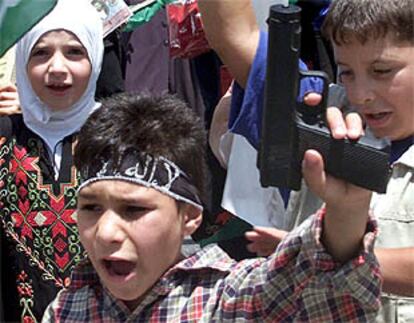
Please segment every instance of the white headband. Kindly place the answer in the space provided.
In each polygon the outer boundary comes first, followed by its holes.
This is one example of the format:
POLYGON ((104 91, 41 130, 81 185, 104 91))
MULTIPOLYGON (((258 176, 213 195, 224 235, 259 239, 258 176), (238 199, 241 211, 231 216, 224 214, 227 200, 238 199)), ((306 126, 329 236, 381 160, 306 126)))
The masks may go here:
POLYGON ((192 205, 203 211, 202 203, 198 194, 198 190, 192 183, 189 177, 173 162, 163 157, 154 157, 146 153, 129 151, 124 154, 124 158, 116 164, 110 161, 99 160, 91 167, 81 170, 82 183, 78 189, 78 192, 86 186, 101 180, 121 180, 133 183, 147 187, 153 188, 175 199, 192 205))

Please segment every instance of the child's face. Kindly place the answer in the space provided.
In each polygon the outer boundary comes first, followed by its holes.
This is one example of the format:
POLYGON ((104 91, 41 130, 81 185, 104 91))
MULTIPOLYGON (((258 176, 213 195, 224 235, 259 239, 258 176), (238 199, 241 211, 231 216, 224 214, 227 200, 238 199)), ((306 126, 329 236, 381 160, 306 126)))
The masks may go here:
POLYGON ((84 187, 79 193, 78 200, 78 225, 81 241, 87 252, 90 259, 103 283, 116 298, 123 300, 130 309, 134 309, 139 303, 145 292, 158 281, 159 277, 173 265, 179 259, 182 240, 185 235, 192 233, 188 221, 186 207, 179 210, 176 201, 172 198, 153 189, 123 181, 113 180, 101 180, 84 187))
POLYGON ((400 43, 393 41, 390 36, 375 41, 371 40, 363 45, 355 40, 348 44, 340 46, 334 44, 334 49, 340 80, 345 86, 349 100, 363 116, 367 124, 377 137, 387 137, 393 140, 402 139, 414 134, 414 46, 409 43, 400 43))
POLYGON ((87 87, 91 71, 91 65, 89 61, 87 50, 83 46, 76 36, 69 32, 62 30, 56 30, 44 34, 37 42, 32 49, 27 66, 28 77, 31 83, 33 90, 43 103, 53 110, 63 110, 69 108, 81 98, 87 87))

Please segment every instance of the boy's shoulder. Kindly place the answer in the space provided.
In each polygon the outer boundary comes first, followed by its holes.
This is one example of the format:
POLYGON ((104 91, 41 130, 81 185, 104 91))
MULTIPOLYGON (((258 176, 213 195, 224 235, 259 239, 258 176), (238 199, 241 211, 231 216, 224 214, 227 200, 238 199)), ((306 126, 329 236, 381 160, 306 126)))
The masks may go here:
POLYGON ((228 272, 232 270, 235 266, 238 263, 233 259, 224 251, 216 244, 212 244, 204 247, 192 255, 189 256, 178 263, 173 267, 172 267, 170 271, 183 270, 189 270, 193 271, 210 269, 223 272, 228 272))

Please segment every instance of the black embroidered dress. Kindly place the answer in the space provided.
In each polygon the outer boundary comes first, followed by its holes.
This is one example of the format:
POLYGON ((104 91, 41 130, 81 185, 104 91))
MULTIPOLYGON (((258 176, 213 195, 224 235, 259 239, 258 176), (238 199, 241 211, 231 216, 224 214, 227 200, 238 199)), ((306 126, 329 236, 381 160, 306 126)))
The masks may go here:
POLYGON ((39 322, 46 307, 52 301, 59 289, 69 285, 71 269, 86 255, 80 243, 76 223, 76 191, 79 181, 79 176, 73 164, 72 156, 74 141, 74 134, 63 139, 62 158, 59 176, 55 179, 52 163, 43 140, 26 127, 21 116, 0 117, 0 136, 4 138, 0 143, 0 199, 2 270, 2 296, 5 321, 39 322))

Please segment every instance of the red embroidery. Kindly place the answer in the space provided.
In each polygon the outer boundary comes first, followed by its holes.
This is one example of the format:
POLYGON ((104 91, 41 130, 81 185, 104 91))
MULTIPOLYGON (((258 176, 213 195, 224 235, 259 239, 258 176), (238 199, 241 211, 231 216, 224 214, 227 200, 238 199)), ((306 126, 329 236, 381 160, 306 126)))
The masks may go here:
POLYGON ((38 161, 38 157, 27 157, 27 150, 24 148, 19 149, 18 147, 14 146, 13 148, 13 152, 15 156, 15 159, 11 159, 10 164, 10 173, 16 173, 16 185, 19 185, 21 183, 27 185, 27 171, 33 171, 37 168, 33 165, 38 161))
POLYGON ((19 260, 17 263, 19 267, 16 273, 16 285, 21 311, 21 317, 20 321, 30 323, 38 321, 34 314, 39 308, 36 295, 41 294, 43 286, 49 288, 54 286, 58 289, 68 285, 70 281, 69 277, 72 267, 85 256, 84 251, 80 243, 74 215, 76 207, 76 189, 78 185, 78 174, 74 166, 70 168, 68 176, 69 180, 63 183, 56 183, 49 172, 42 172, 44 163, 46 169, 48 161, 40 158, 41 154, 42 144, 38 138, 29 138, 24 147, 18 146, 14 136, 7 141, 7 145, 0 141, 1 148, 0 153, 0 191, 1 199, 0 204, 1 222, 5 232, 10 239, 10 246, 14 246, 11 256, 19 260), (36 285, 31 283, 36 279, 36 285))
POLYGON ((32 317, 24 316, 22 322, 25 323, 35 323, 35 321, 32 317))
POLYGON ((69 261, 69 257, 68 253, 65 253, 62 258, 57 254, 55 252, 56 263, 57 263, 59 267, 64 268, 67 264, 69 261))
POLYGON ((78 174, 73 166, 70 171, 70 181, 58 184, 60 189, 56 197, 51 184, 43 182, 43 174, 39 165, 39 152, 35 147, 39 147, 40 142, 33 142, 27 146, 35 148, 18 147, 13 139, 10 143, 10 158, 5 166, 8 170, 7 182, 4 191, 11 197, 5 205, 10 215, 2 220, 12 222, 4 225, 8 234, 21 246, 20 250, 24 250, 34 262, 39 265, 39 269, 48 268, 47 277, 53 276, 53 280, 62 281, 69 273, 70 266, 83 257, 83 249, 80 245, 74 216, 76 205, 76 188, 78 184, 78 174), (68 240, 78 244, 76 248, 68 249, 68 240))
POLYGON ((20 297, 25 298, 32 298, 33 296, 33 290, 27 275, 26 273, 22 271, 18 276, 17 283, 18 283, 17 288, 20 297))

